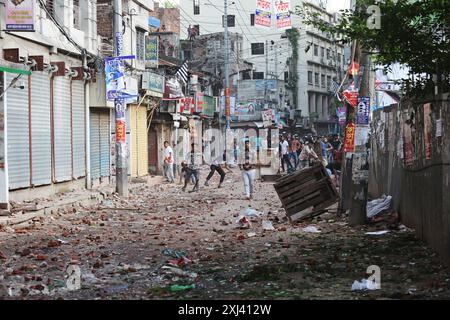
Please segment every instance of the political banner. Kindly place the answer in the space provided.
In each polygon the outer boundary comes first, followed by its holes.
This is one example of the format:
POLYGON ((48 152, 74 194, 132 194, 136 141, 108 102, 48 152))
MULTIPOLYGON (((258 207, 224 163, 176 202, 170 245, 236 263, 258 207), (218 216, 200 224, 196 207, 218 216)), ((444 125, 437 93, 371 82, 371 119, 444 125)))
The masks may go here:
POLYGON ((35 27, 34 23, 34 19, 35 15, 34 12, 35 0, 6 0, 6 24, 6 31, 34 31, 35 27))
POLYGON ((292 28, 292 22, 290 8, 290 1, 288 0, 275 0, 275 5, 276 25, 278 30, 284 30, 292 28))
POLYGON ((349 123, 346 128, 345 139, 344 148, 344 152, 354 152, 355 150, 355 126, 353 123, 349 123))
POLYGON ((357 112, 356 123, 359 124, 364 125, 368 125, 369 123, 370 103, 370 97, 359 97, 359 102, 357 108, 357 112))
POLYGON ((271 0, 258 0, 256 1, 255 22, 255 26, 261 27, 266 29, 272 27, 272 5, 271 0))
POLYGON ((178 100, 184 98, 184 93, 183 95, 182 87, 178 79, 177 79, 173 77, 173 78, 166 79, 165 84, 164 96, 163 100, 178 100))

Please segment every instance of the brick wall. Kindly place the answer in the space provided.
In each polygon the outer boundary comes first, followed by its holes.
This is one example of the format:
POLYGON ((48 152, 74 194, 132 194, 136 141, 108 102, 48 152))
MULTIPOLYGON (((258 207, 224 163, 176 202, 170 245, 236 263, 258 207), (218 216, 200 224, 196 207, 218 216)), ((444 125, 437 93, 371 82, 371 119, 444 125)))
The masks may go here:
POLYGON ((154 12, 150 12, 150 16, 157 18, 161 21, 161 26, 159 31, 163 32, 165 31, 180 34, 180 12, 178 8, 169 8, 159 7, 159 3, 155 3, 154 8, 154 12))
POLYGON ((97 0, 97 31, 100 36, 108 38, 113 38, 113 5, 111 0, 97 0))

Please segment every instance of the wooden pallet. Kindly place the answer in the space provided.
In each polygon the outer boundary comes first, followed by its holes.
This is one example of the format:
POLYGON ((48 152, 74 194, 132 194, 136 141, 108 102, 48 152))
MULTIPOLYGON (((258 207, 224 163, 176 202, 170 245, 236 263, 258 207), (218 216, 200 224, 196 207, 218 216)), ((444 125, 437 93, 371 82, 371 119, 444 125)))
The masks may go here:
POLYGON ((338 193, 322 164, 318 164, 313 167, 301 170, 289 175, 277 179, 274 186, 289 219, 291 221, 301 220, 311 216, 323 210, 336 202, 339 197, 338 193))

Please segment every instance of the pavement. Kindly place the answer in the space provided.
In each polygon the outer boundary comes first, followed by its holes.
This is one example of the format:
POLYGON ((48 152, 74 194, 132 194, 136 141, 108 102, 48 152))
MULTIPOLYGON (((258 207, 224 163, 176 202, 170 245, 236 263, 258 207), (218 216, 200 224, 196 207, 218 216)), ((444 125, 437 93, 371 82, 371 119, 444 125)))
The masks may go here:
POLYGON ((446 299, 450 299, 450 268, 440 263, 439 257, 414 236, 414 231, 400 224, 393 227, 382 223, 354 228, 349 226, 347 216, 336 216, 334 208, 324 215, 299 223, 289 224, 271 182, 257 182, 254 200, 245 200, 242 180, 238 169, 227 175, 222 189, 217 189, 219 175, 214 176, 209 187, 202 186, 208 171, 206 166, 201 173, 200 191, 196 193, 182 192, 181 185, 161 182, 161 177, 136 180, 130 184, 130 198, 125 200, 110 192, 105 192, 95 203, 64 206, 49 214, 44 214, 18 224, 4 224, 0 226, 0 299, 446 299), (352 291, 354 280, 368 279, 367 270, 371 266, 378 266, 380 271, 380 289, 352 291), (365 232, 386 231, 383 235, 369 235, 365 232))

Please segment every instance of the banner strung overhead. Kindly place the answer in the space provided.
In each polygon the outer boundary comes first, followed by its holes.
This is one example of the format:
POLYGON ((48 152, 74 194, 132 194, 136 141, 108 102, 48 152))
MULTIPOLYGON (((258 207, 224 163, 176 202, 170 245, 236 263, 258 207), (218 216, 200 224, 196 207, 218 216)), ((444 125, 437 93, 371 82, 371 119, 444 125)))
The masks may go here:
POLYGON ((290 10, 290 1, 288 0, 275 0, 275 7, 276 23, 277 29, 282 30, 288 29, 292 28, 292 22, 290 10))
POLYGON ((272 26, 272 7, 271 0, 258 0, 256 1, 255 22, 255 26, 258 26, 264 28, 271 28, 272 26))

